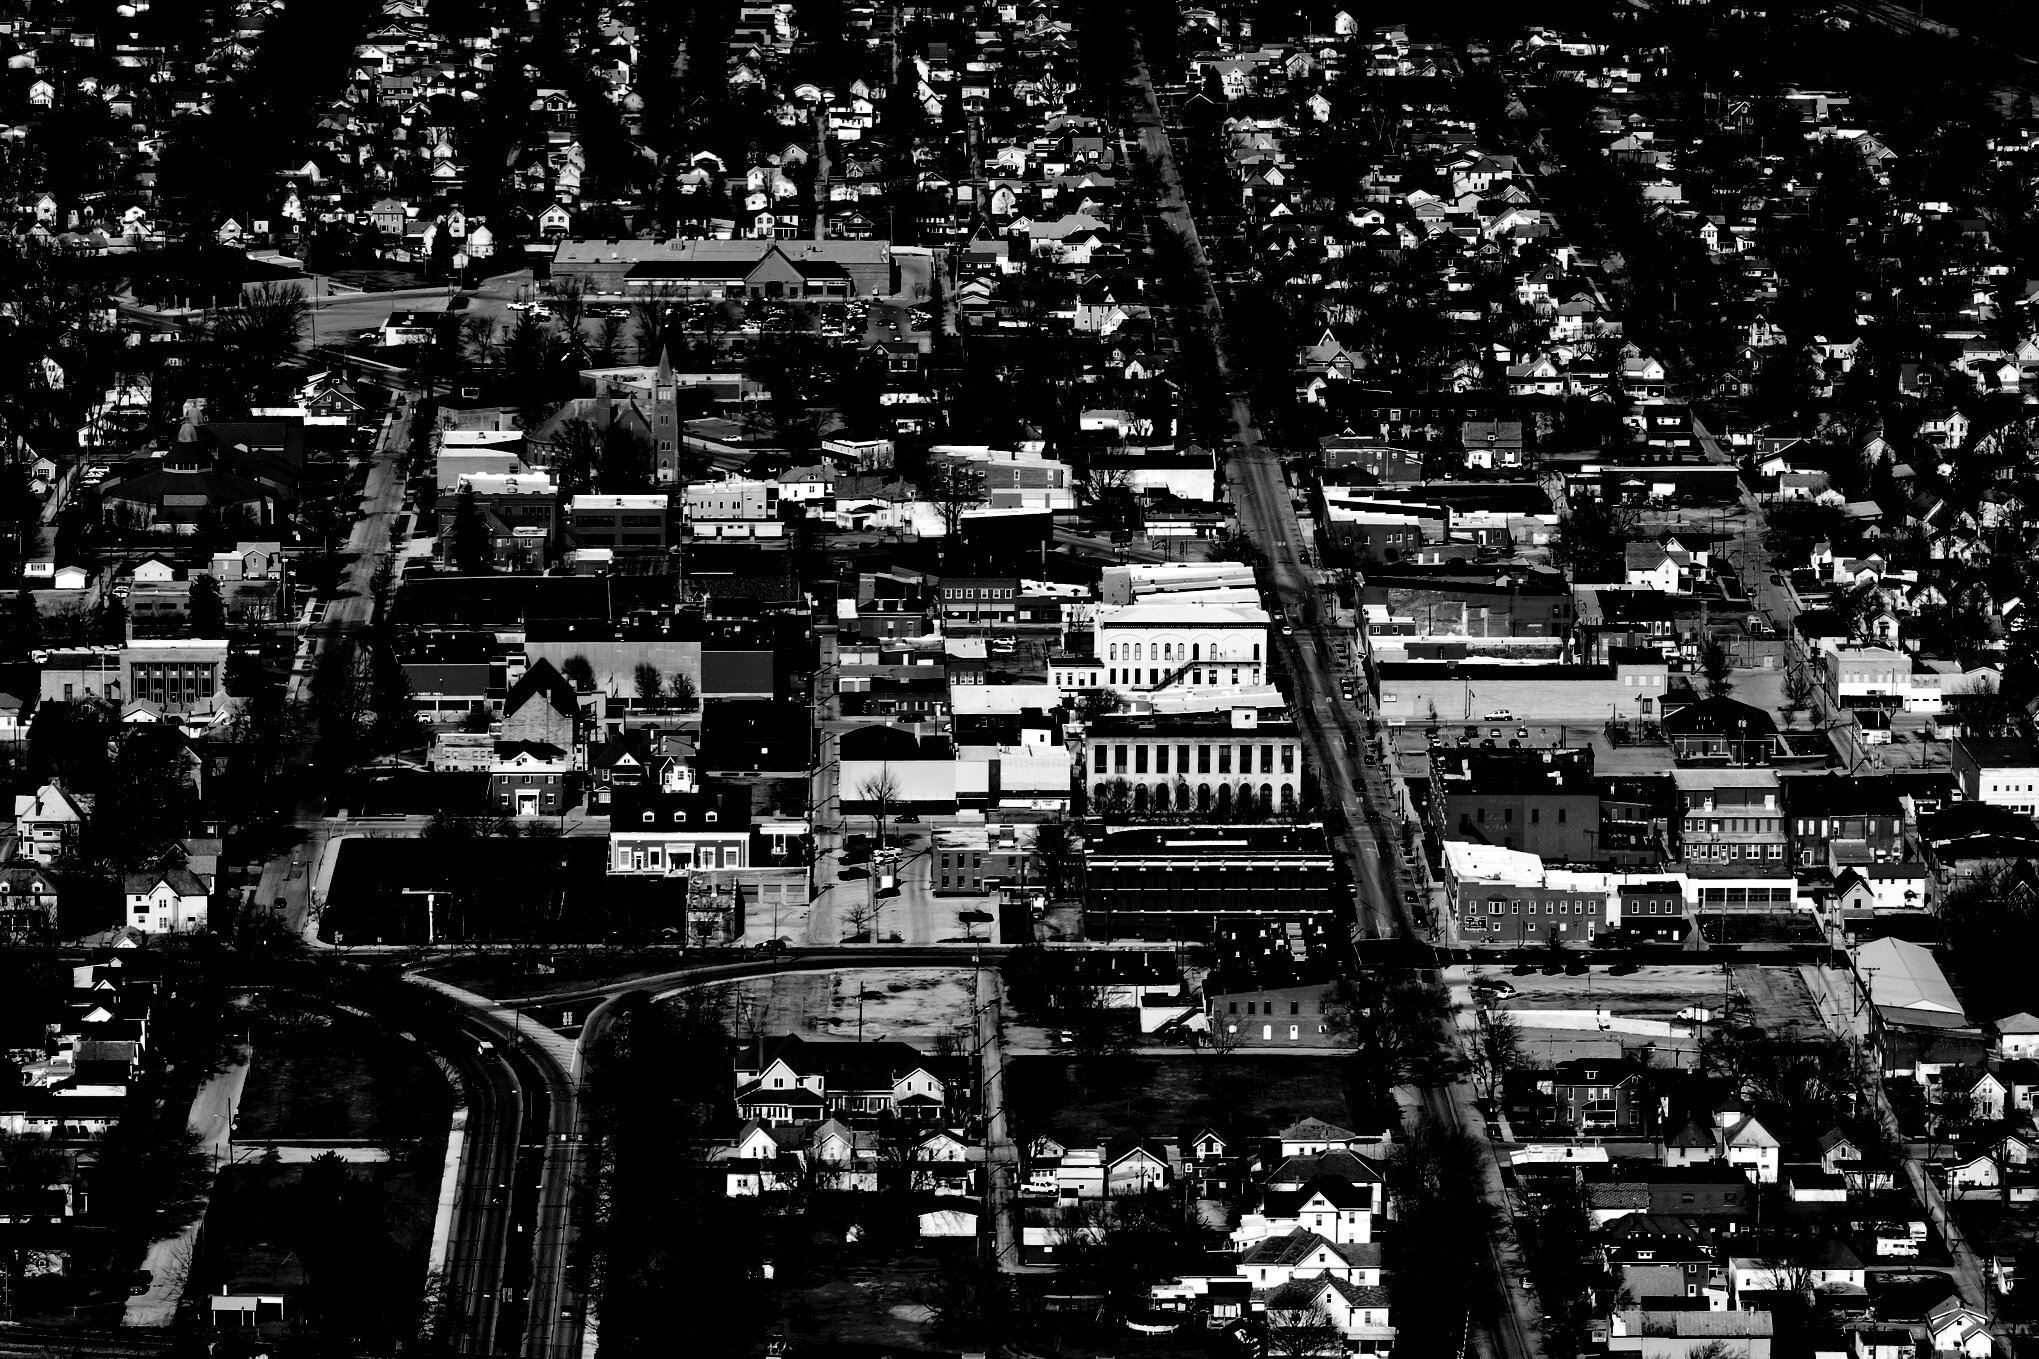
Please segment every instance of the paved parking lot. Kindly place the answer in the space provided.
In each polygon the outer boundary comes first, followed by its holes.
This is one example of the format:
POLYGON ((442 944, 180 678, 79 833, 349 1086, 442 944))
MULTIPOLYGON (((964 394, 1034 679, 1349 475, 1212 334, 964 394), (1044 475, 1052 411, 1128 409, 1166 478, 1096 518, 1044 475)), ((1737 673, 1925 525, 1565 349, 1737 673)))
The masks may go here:
POLYGON ((1812 1036, 1824 1031, 1810 992, 1795 965, 1734 964, 1724 971, 1722 964, 1688 964, 1648 965, 1629 975, 1615 977, 1605 965, 1591 968, 1585 975, 1514 975, 1509 967, 1474 965, 1466 969, 1471 979, 1496 978, 1514 987, 1514 994, 1503 1002, 1503 1008, 1529 1016, 1538 1010, 1579 1010, 1603 1008, 1610 1013, 1668 1020, 1686 1006, 1701 1006, 1718 1011, 1730 988, 1748 1001, 1754 1024, 1783 1039, 1812 1036))

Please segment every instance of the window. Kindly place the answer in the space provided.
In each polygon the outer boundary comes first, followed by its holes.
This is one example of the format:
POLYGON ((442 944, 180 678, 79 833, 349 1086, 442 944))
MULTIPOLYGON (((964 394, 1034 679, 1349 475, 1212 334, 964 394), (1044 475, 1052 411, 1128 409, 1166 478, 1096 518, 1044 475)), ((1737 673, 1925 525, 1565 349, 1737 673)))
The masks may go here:
POLYGON ((1530 825, 1540 824, 1540 809, 1534 808, 1530 808, 1530 825))

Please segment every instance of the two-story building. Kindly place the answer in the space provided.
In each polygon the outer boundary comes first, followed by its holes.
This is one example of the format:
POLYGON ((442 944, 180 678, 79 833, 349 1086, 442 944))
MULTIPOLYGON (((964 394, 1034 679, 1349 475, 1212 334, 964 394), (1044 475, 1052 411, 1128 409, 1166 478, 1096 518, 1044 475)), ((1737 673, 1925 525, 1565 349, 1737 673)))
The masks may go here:
POLYGON ((1828 651, 1824 656, 1828 692, 1839 706, 1877 706, 1895 709, 1906 704, 1911 689, 1912 659, 1908 654, 1891 648, 1869 645, 1846 645, 1828 651))
POLYGON ((1848 862, 1896 863, 1904 858, 1903 808, 1890 778, 1848 778, 1836 775, 1808 775, 1786 778, 1781 784, 1791 846, 1791 860, 1796 868, 1829 867, 1837 848, 1848 862))
POLYGON ((1552 1069, 1549 1080, 1558 1122, 1578 1132, 1618 1133, 1639 1131, 1643 1126, 1648 1095, 1642 1069, 1628 1058, 1586 1058, 1559 1063, 1552 1069))
POLYGON ((573 497, 570 506, 570 529, 575 546, 584 549, 607 549, 619 556, 652 555, 665 554, 673 544, 668 495, 660 494, 606 495, 582 494, 573 497))
POLYGON ((2039 812, 2039 750, 2021 737, 1998 738, 1966 737, 1952 743, 1951 771, 1964 797, 2030 815, 2039 812))
POLYGON ((690 764, 671 758, 664 760, 649 781, 611 788, 609 872, 616 875, 671 875, 697 869, 741 869, 751 867, 751 825, 749 791, 738 785, 700 781, 690 764))
POLYGON ((1631 938, 1647 942, 1682 943, 1689 932, 1690 920, 1682 884, 1674 880, 1647 880, 1620 884, 1617 890, 1618 916, 1623 932, 1631 938))
POLYGON ((20 855, 46 868, 52 866, 76 842, 86 823, 88 806, 55 779, 33 792, 16 796, 13 808, 20 855))
POLYGON ((937 592, 945 628, 968 632, 1008 629, 1016 622, 1020 584, 1018 577, 943 577, 937 592))
POLYGON ((203 880, 182 864, 171 864, 162 868, 125 875, 124 886, 127 907, 124 923, 134 929, 153 934, 164 934, 203 929, 207 923, 208 891, 203 880))

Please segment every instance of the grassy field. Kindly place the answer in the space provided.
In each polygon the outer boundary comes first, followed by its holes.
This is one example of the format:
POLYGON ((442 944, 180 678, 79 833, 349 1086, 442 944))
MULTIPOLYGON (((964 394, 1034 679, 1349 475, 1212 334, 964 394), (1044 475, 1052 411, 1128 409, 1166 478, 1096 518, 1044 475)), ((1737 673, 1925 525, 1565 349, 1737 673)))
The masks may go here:
POLYGON ((254 1057, 241 1107, 236 1112, 236 1136, 241 1139, 348 1138, 406 1140, 445 1134, 452 1100, 443 1074, 417 1046, 344 1015, 336 1017, 309 1011, 261 1014, 252 1024, 254 1057))
POLYGON ((1226 1131, 1249 1136, 1272 1131, 1309 1115, 1359 1129, 1338 1057, 1257 1057, 1235 1054, 1217 1061, 1195 1056, 1080 1059, 1020 1058, 1009 1061, 1006 1074, 1017 1136, 1050 1131, 1066 1138, 1174 1137, 1193 1124, 1210 1123, 1226 1131))

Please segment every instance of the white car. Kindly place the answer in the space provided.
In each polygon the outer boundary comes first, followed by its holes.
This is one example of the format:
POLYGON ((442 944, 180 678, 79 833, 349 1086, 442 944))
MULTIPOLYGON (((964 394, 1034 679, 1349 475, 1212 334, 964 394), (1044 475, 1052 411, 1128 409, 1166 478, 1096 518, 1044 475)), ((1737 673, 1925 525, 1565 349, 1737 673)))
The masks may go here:
POLYGON ((1510 710, 1503 708, 1487 712, 1483 720, 1488 721, 1514 721, 1514 716, 1510 710))

